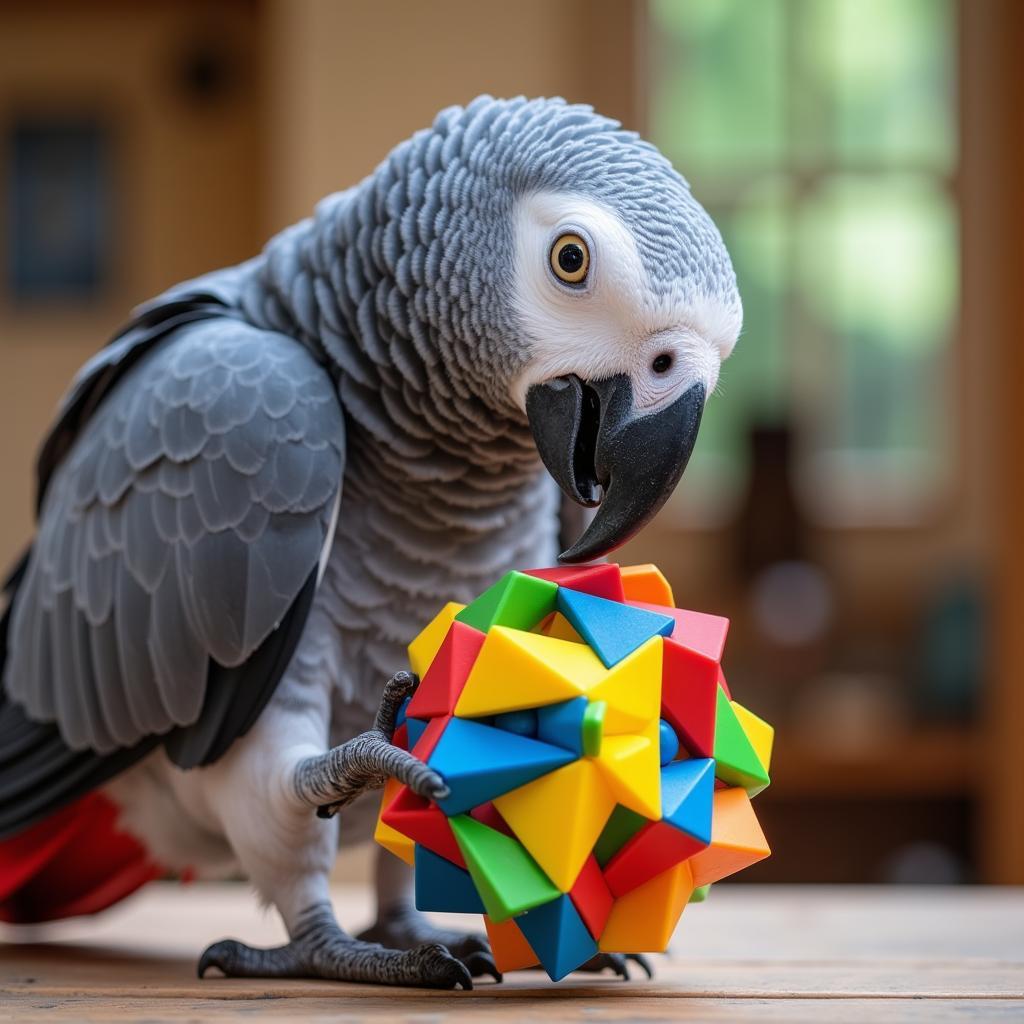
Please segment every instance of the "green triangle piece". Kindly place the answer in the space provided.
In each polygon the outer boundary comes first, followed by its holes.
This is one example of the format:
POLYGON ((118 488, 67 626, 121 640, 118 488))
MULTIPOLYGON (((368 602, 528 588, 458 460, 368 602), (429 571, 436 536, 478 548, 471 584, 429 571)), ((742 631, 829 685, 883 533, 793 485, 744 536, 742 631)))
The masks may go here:
POLYGON ((484 592, 455 616, 457 620, 486 633, 492 626, 497 625, 523 630, 530 630, 555 609, 558 586, 552 582, 512 570, 484 592))
POLYGON ((715 776, 730 785, 743 787, 751 798, 768 786, 770 780, 756 752, 747 737, 723 689, 719 685, 717 696, 715 735, 713 755, 716 763, 715 776))
POLYGON ((691 903, 703 903, 707 898, 711 887, 711 883, 697 887, 693 891, 688 902, 691 903))
POLYGON ((595 757, 599 756, 602 744, 604 721, 607 710, 607 702, 602 700, 589 702, 584 713, 582 725, 582 740, 584 755, 595 757))
POLYGON ((466 815, 458 815, 449 819, 450 826, 487 913, 495 922, 500 922, 559 897, 560 892, 536 863, 520 842, 466 815))
POLYGON ((594 855, 602 868, 626 842, 649 821, 643 816, 621 805, 616 805, 594 847, 594 855))

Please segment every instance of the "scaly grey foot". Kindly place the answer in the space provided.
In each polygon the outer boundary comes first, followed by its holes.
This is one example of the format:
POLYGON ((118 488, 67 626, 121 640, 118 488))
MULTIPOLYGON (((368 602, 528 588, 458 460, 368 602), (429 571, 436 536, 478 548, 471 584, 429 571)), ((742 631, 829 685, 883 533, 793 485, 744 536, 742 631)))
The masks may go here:
POLYGON ((232 938, 215 943, 202 954, 197 968, 201 979, 212 966, 228 977, 267 978, 307 978, 413 987, 470 990, 473 986, 470 969, 441 944, 431 943, 404 950, 389 949, 380 944, 353 938, 340 928, 328 903, 317 903, 301 915, 287 945, 266 949, 253 948, 232 938))
POLYGON ((398 713, 404 699, 415 691, 418 681, 412 673, 402 671, 392 677, 385 686, 373 728, 321 754, 305 759, 296 766, 293 782, 296 795, 300 802, 315 807, 320 817, 331 817, 367 789, 382 787, 389 777, 396 778, 419 795, 432 800, 443 799, 449 791, 441 776, 426 764, 391 743, 398 713))
POLYGON ((435 927, 413 906, 403 901, 389 905, 383 910, 375 923, 357 936, 359 940, 378 943, 397 949, 406 950, 425 944, 441 945, 462 962, 474 977, 489 975, 499 982, 503 980, 501 973, 497 968, 486 936, 435 927))

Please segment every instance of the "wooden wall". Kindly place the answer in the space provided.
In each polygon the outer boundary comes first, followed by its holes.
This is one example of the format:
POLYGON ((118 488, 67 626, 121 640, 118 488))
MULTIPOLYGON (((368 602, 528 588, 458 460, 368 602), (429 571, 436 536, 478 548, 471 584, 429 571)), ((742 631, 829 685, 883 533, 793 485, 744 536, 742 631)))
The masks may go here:
POLYGON ((967 196, 964 243, 965 289, 975 330, 966 340, 989 351, 988 403, 982 413, 987 423, 994 482, 993 638, 978 783, 982 798, 978 826, 978 848, 983 879, 993 882, 1024 884, 1024 453, 1024 241, 1024 66, 1019 58, 1024 37, 1024 6, 1014 0, 984 0, 964 5, 964 159, 967 196))
POLYGON ((271 227, 281 227, 307 214, 315 201, 360 179, 377 165, 393 145, 430 122, 442 107, 467 102, 481 93, 503 96, 560 95, 575 102, 589 102, 609 115, 634 124, 638 107, 634 28, 639 5, 628 0, 518 0, 514 3, 482 3, 477 0, 442 0, 436 3, 416 3, 405 0, 267 0, 265 33, 267 65, 269 214, 271 227))
MULTIPOLYGON (((131 307, 180 280, 249 257, 261 243, 259 126, 256 7, 245 0, 221 0, 216 4, 149 0, 144 4, 108 0, 87 4, 54 0, 0 6, 0 148, 10 121, 29 112, 100 113, 111 129, 115 159, 114 261, 110 279, 91 303, 16 306, 0 286, 0 567, 9 563, 31 535, 32 471, 36 447, 73 373, 126 320, 131 307), (199 42, 227 37, 237 80, 215 104, 195 103, 181 92, 181 63, 199 42)), ((0 152, 0 182, 10 167, 0 152)), ((0 200, 0 226, 6 212, 0 200)))

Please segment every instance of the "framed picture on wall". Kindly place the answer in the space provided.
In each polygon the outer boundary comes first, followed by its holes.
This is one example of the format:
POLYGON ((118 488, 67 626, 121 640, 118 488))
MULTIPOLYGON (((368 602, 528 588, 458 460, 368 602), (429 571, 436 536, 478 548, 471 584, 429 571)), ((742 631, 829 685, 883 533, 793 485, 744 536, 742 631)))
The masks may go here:
POLYGON ((107 283, 111 265, 113 201, 113 157, 109 127, 101 118, 77 115, 20 115, 7 122, 7 136, 3 148, 7 155, 5 210, 5 290, 11 302, 18 305, 44 302, 79 303, 95 300, 107 283))

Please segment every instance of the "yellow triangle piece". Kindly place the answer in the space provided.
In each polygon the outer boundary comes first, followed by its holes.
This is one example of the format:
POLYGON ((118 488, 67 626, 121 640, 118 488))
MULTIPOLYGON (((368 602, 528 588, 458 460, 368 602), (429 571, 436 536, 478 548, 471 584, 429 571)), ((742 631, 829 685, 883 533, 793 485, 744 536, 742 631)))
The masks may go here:
POLYGON ((773 727, 737 702, 731 701, 730 703, 738 721, 752 746, 766 773, 769 771, 773 745, 774 733, 773 727))
POLYGON ((461 717, 488 715, 557 703, 584 694, 608 673, 599 658, 588 646, 496 625, 489 630, 456 706, 455 713, 461 717))
POLYGON ((411 669, 414 673, 422 678, 440 647, 455 617, 465 606, 455 602, 449 602, 417 636, 408 646, 408 653, 411 669))
POLYGON ((381 820, 380 815, 397 795, 403 784, 396 779, 390 778, 385 785, 373 838, 381 846, 411 866, 414 866, 414 841, 381 820))
POLYGON ((694 889, 692 874, 688 861, 683 861, 623 895, 615 901, 599 942, 599 949, 604 952, 664 952, 694 889))
POLYGON ((604 732, 606 736, 634 733, 646 729, 652 720, 659 719, 662 676, 662 637, 656 636, 647 641, 635 651, 609 669, 607 676, 587 692, 590 700, 605 700, 608 706, 605 717, 604 732))
POLYGON ((655 717, 642 733, 636 735, 604 736, 600 753, 595 760, 602 771, 612 796, 627 808, 652 820, 661 818, 659 724, 655 717))
POLYGON ((559 612, 554 612, 542 625, 540 632, 547 636, 576 643, 585 643, 585 641, 574 628, 566 617, 559 612))
POLYGON ((494 799, 495 807, 552 882, 564 893, 571 889, 616 804, 595 762, 585 759, 580 759, 494 799))

